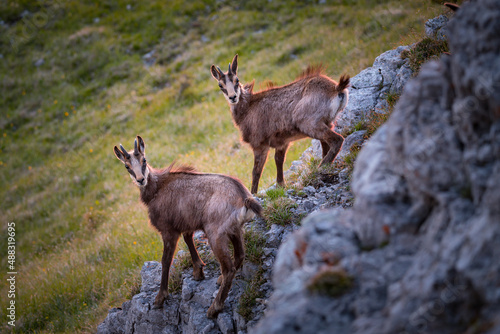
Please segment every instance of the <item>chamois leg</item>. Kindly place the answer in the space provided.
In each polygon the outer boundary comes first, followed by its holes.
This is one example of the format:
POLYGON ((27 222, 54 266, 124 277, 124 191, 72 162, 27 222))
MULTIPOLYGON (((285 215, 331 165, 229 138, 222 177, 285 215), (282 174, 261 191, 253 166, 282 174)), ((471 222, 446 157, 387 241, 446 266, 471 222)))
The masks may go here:
POLYGON ((270 147, 261 147, 259 148, 255 148, 253 149, 254 153, 254 163, 252 175, 252 182, 251 193, 253 194, 257 193, 259 181, 265 164, 267 159, 269 148, 270 147))
POLYGON ((162 260, 162 274, 160 286, 160 289, 155 299, 153 308, 161 308, 164 302, 168 295, 168 282, 170 265, 171 265, 173 257, 179 237, 179 234, 173 233, 169 233, 168 236, 163 237, 164 246, 162 260))
POLYGON ((327 136, 327 140, 326 140, 330 147, 330 148, 327 154, 323 158, 321 162, 320 166, 333 162, 333 161, 336 157, 340 151, 344 141, 344 138, 339 134, 329 129, 329 132, 327 136))
MULTIPOLYGON (((242 267, 245 256, 245 253, 243 239, 241 233, 237 233, 239 234, 235 234, 229 235, 230 240, 233 245, 234 253, 234 262, 236 271, 240 269, 242 267)), ((217 282, 216 283, 217 285, 221 285, 223 280, 223 275, 221 274, 218 278, 217 282)))
POLYGON ((283 166, 285 159, 286 153, 289 145, 287 143, 286 145, 280 148, 276 148, 275 153, 275 160, 277 171, 277 177, 276 181, 278 186, 284 187, 285 185, 283 174, 283 166))
POLYGON ((235 266, 236 270, 238 270, 242 267, 245 256, 245 253, 243 239, 241 233, 237 233, 239 234, 230 235, 230 239, 233 245, 234 251, 234 258, 235 266))
POLYGON ((322 152, 322 158, 326 158, 325 157, 327 154, 330 148, 329 144, 323 141, 319 141, 321 142, 322 152))
POLYGON ((215 241, 210 243, 213 250, 215 256, 218 260, 221 266, 222 278, 221 286, 217 295, 214 301, 207 312, 207 316, 210 318, 214 318, 219 312, 223 310, 224 306, 224 302, 228 295, 230 289, 235 275, 236 269, 231 258, 229 249, 228 245, 229 239, 227 235, 223 235, 218 237, 215 241))
POLYGON ((318 139, 322 142, 323 154, 325 147, 323 144, 323 142, 329 146, 329 150, 323 158, 321 162, 320 166, 322 166, 333 161, 339 152, 342 146, 344 139, 341 135, 331 130, 326 124, 322 124, 317 126, 308 126, 307 128, 301 129, 303 133, 312 138, 318 139))
POLYGON ((205 266, 204 262, 201 260, 194 244, 193 236, 192 232, 188 233, 184 233, 183 236, 184 240, 188 247, 192 259, 193 267, 193 276, 194 280, 198 280, 196 281, 203 280, 205 277, 203 271, 203 267, 205 266))

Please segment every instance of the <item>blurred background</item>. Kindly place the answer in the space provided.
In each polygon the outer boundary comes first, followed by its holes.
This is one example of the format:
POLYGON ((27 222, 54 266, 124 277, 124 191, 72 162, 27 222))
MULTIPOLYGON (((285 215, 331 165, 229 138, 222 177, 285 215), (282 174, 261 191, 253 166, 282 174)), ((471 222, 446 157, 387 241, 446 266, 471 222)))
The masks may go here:
MULTIPOLYGON (((146 211, 139 201, 139 194, 122 165, 113 155, 113 146, 121 143, 130 150, 136 135, 144 137, 149 164, 160 169, 173 161, 194 166, 202 171, 224 173, 239 177, 249 188, 253 161, 251 149, 240 142, 238 130, 233 126, 228 105, 210 74, 210 65, 217 64, 225 71, 234 54, 239 53, 239 79, 244 83, 256 80, 256 89, 263 88, 268 79, 279 85, 288 83, 310 64, 324 63, 329 76, 336 80, 343 72, 353 76, 372 64, 376 56, 387 50, 422 39, 425 21, 444 11, 440 3, 427 0, 402 1, 350 0, 289 1, 263 0, 246 1, 204 0, 182 1, 90 1, 86 0, 14 1, 5 0, 0 3, 0 208, 2 214, 1 267, 7 269, 7 222, 16 222, 17 318, 16 332, 57 333, 93 332, 111 307, 117 307, 136 292, 140 284, 140 268, 145 260, 161 260, 162 241, 149 225, 146 211)), ((294 143, 288 154, 285 169, 311 144, 309 139, 294 143)), ((272 184, 276 174, 274 162, 270 161, 265 168, 260 190, 272 184)), ((0 318, 5 319, 7 286, 1 285, 0 318)), ((2 270, 0 277, 4 282, 8 270, 2 270)), ((0 329, 11 331, 3 320, 0 329)))

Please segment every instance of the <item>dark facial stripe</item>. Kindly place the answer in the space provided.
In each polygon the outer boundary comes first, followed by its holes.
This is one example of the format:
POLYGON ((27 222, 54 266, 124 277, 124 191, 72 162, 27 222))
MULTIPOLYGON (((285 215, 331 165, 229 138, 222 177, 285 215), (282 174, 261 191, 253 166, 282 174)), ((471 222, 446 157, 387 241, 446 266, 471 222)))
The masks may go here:
POLYGON ((130 167, 129 169, 127 169, 128 172, 135 178, 136 178, 136 174, 134 172, 130 167))

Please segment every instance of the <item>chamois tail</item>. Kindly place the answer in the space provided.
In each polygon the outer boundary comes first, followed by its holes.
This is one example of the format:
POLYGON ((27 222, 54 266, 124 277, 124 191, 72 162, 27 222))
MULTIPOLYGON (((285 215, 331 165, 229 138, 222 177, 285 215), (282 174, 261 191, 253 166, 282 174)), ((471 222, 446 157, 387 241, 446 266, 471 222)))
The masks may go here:
POLYGON ((262 206, 252 197, 247 197, 244 202, 244 204, 247 209, 252 211, 257 215, 261 217, 262 210, 262 206))
POLYGON ((344 74, 340 77, 336 90, 339 94, 341 92, 348 87, 349 87, 350 83, 350 76, 346 74, 344 74))

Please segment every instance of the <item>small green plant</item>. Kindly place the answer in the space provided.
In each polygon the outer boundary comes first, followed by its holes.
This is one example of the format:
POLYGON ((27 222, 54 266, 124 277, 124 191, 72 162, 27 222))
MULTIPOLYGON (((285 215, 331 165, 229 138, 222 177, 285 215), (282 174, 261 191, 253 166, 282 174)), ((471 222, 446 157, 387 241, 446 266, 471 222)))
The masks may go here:
POLYGON ((252 319, 253 314, 252 309, 256 304, 256 299, 264 296, 263 292, 260 289, 261 285, 265 282, 263 275, 264 271, 261 267, 246 287, 239 299, 237 312, 247 321, 252 319))
POLYGON ((275 187, 277 188, 269 189, 266 192, 267 197, 272 200, 274 200, 280 197, 284 197, 285 195, 285 188, 279 187, 275 187))
POLYGON ((307 288, 311 293, 325 294, 332 297, 336 297, 343 294, 352 287, 353 283, 353 279, 349 276, 347 274, 344 269, 340 268, 330 268, 321 270, 314 276, 312 278, 307 288))
POLYGON ((266 241, 262 234, 252 229, 245 231, 244 237, 245 247, 245 259, 255 264, 262 264, 263 248, 262 248, 266 241))
POLYGON ((426 37, 416 44, 411 48, 402 52, 401 57, 405 59, 409 59, 409 65, 413 72, 414 76, 418 73, 423 63, 427 62, 429 60, 434 59, 438 59, 440 55, 444 52, 448 52, 449 50, 447 41, 441 41, 428 37, 426 37))
POLYGON ((300 183, 303 187, 310 186, 316 186, 319 179, 320 159, 313 158, 312 157, 307 164, 306 168, 302 169, 299 173, 299 177, 298 178, 300 182, 300 183))
POLYGON ((182 290, 182 269, 180 268, 173 267, 170 269, 170 273, 168 283, 168 290, 170 294, 176 294, 181 292, 182 290))
POLYGON ((348 154, 344 157, 344 166, 348 168, 349 172, 351 173, 354 168, 354 165, 360 150, 361 150, 361 146, 359 145, 353 145, 350 150, 348 154))
POLYGON ((275 224, 284 226, 291 223, 296 222, 297 218, 292 211, 292 209, 297 207, 297 204, 292 200, 288 198, 284 197, 280 197, 276 199, 268 202, 265 207, 263 211, 263 215, 269 226, 275 224))

